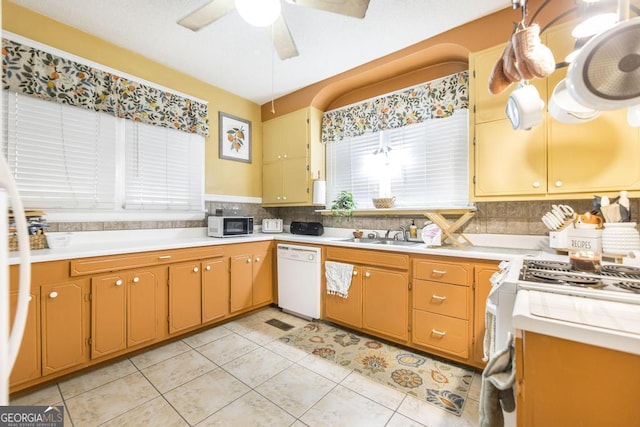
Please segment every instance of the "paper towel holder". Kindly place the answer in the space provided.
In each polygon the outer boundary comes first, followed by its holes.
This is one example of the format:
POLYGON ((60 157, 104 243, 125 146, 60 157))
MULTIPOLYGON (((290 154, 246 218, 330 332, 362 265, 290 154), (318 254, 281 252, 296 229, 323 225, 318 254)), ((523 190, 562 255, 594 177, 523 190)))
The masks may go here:
POLYGON ((321 179, 320 175, 320 171, 318 171, 318 179, 314 180, 313 182, 312 205, 326 205, 326 181, 321 179))

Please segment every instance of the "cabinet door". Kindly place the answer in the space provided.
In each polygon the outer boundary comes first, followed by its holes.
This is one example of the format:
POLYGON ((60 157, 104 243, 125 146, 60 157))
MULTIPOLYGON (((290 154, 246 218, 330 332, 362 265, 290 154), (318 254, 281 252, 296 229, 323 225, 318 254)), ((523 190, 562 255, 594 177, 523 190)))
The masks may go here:
POLYGON ((473 331, 474 335, 473 342, 473 361, 480 365, 487 363, 483 360, 484 352, 485 317, 486 299, 492 287, 490 280, 491 276, 499 270, 497 266, 492 264, 479 264, 475 266, 474 281, 475 285, 474 304, 474 324, 473 331))
POLYGON ((282 162, 276 162, 263 165, 263 185, 262 189, 263 193, 263 204, 277 204, 282 202, 283 192, 282 162))
MULTIPOLYGON (((470 89, 473 93, 471 95, 474 99, 471 100, 475 107, 476 124, 505 119, 505 108, 509 95, 517 85, 513 84, 503 92, 497 95, 491 94, 488 89, 488 81, 494 66, 501 56, 503 52, 505 44, 502 44, 470 55, 471 84, 470 89)), ((531 82, 536 88, 544 101, 546 98, 546 85, 544 79, 535 79, 531 82)))
POLYGON ((231 257, 230 262, 230 309, 231 313, 250 308, 252 304, 253 272, 253 258, 251 254, 239 255, 231 257))
POLYGON ((126 302, 127 298, 126 283, 126 278, 120 275, 110 275, 102 277, 92 278, 91 285, 92 296, 91 301, 92 307, 91 320, 91 357, 95 358, 103 356, 113 352, 125 349, 127 344, 127 315, 126 302))
POLYGON ((202 319, 203 323, 222 318, 228 315, 229 311, 229 259, 225 257, 221 257, 213 260, 206 261, 202 263, 202 319))
POLYGON ((142 270, 129 275, 127 289, 128 293, 127 316, 128 319, 127 340, 127 346, 133 346, 156 338, 159 330, 158 325, 158 301, 161 283, 160 280, 160 268, 156 269, 142 270))
POLYGON ((364 275, 362 289, 362 328, 403 341, 408 339, 408 273, 367 267, 363 267, 364 275))
POLYGON ((362 328, 362 267, 354 266, 352 279, 347 298, 343 298, 336 295, 325 294, 324 303, 324 316, 327 320, 331 320, 357 328, 362 328))
MULTIPOLYGON (((548 193, 553 194, 588 192, 593 193, 636 189, 640 188, 640 129, 629 126, 626 117, 626 108, 614 111, 602 112, 599 117, 590 122, 578 124, 568 124, 557 121, 549 115, 548 122, 548 154, 549 158, 548 169, 548 193)), ((574 40, 570 33, 574 25, 570 24, 551 29, 547 35, 548 45, 558 61, 567 56, 574 48, 574 40)), ((555 71, 547 80, 549 96, 560 81, 566 77, 567 69, 563 68, 555 71)))
POLYGON ((285 159, 292 158, 307 157, 308 147, 309 123, 309 111, 307 107, 290 113, 285 116, 284 124, 285 128, 284 137, 282 145, 282 152, 285 159))
POLYGON ((504 119, 475 125, 476 138, 475 145, 475 196, 535 195, 544 195, 546 191, 546 161, 545 132, 544 124, 533 128, 529 131, 514 131, 508 120, 504 119))
POLYGON ((81 364, 86 361, 86 343, 85 339, 86 315, 86 309, 84 300, 87 287, 86 281, 75 281, 71 282, 45 285, 41 285, 42 331, 42 373, 45 375, 81 364))
POLYGON ((201 324, 201 282, 200 263, 194 262, 170 265, 169 270, 169 333, 173 333, 201 324))
POLYGON ((268 304, 273 301, 273 282, 272 278, 273 270, 272 266, 273 262, 272 250, 270 249, 254 253, 253 272, 252 305, 256 306, 268 304))
MULTIPOLYGON (((29 297, 29 304, 26 323, 22 341, 10 378, 10 384, 13 386, 40 377, 41 369, 40 329, 39 302, 37 295, 32 293, 29 297)), ((11 327, 13 324, 18 298, 18 292, 12 292, 10 295, 10 305, 11 327)))
POLYGON ((291 158, 283 162, 282 174, 283 200, 284 203, 303 203, 310 200, 310 173, 308 169, 308 162, 305 156, 304 157, 291 158))

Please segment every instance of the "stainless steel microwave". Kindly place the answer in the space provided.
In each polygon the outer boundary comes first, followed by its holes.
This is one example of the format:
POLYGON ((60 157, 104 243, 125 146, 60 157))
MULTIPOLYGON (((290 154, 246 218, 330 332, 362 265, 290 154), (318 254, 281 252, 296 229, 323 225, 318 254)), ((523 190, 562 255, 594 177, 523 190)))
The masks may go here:
POLYGON ((254 217, 226 216, 208 216, 208 236, 213 237, 227 237, 252 235, 254 227, 254 217))

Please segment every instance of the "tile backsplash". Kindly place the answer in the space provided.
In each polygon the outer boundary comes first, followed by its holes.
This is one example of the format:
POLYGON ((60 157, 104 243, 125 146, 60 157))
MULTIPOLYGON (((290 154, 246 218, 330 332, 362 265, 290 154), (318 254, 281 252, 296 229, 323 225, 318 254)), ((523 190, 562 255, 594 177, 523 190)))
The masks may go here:
MULTIPOLYGON (((569 200, 567 201, 529 201, 507 202, 481 202, 476 204, 477 208, 475 217, 464 226, 463 231, 469 233, 513 234, 533 235, 545 235, 548 231, 541 221, 541 217, 550 210, 553 204, 568 204, 578 212, 583 213, 592 209, 592 200, 569 200)), ((293 207, 265 208, 258 204, 217 202, 207 202, 207 212, 214 212, 218 209, 254 217, 257 225, 265 218, 282 218, 286 226, 293 221, 313 221, 322 223, 325 227, 373 229, 381 230, 392 229, 397 230, 401 226, 408 226, 413 219, 418 227, 423 226, 424 217, 398 216, 357 216, 350 218, 324 216, 316 212, 317 207, 293 207)), ((205 219, 201 220, 173 221, 71 222, 51 222, 48 231, 94 231, 196 227, 205 227, 205 219)), ((632 220, 635 220, 640 208, 640 199, 633 199, 631 203, 632 220)))

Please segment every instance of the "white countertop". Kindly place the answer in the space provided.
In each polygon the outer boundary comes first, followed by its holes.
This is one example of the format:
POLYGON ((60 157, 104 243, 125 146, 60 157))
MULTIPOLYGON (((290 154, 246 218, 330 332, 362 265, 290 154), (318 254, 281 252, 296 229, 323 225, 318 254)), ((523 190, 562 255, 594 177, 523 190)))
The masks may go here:
MULTIPOLYGON (((470 246, 465 250, 452 245, 440 247, 428 247, 423 243, 418 242, 410 246, 402 246, 358 243, 343 241, 351 236, 351 230, 325 228, 324 236, 308 236, 291 234, 286 232, 273 234, 257 233, 247 237, 216 238, 206 237, 206 228, 183 228, 177 229, 127 230, 72 232, 69 247, 35 250, 31 251, 32 263, 107 255, 228 244, 271 240, 378 250, 492 260, 506 260, 524 255, 535 255, 545 250, 546 240, 545 236, 493 235, 466 235, 474 242, 475 246, 470 246)), ((17 264, 19 260, 18 254, 12 251, 9 258, 9 264, 17 264)))
POLYGON ((640 304, 626 303, 529 290, 519 290, 516 297, 512 320, 514 328, 538 333, 587 344, 640 355, 640 304))

